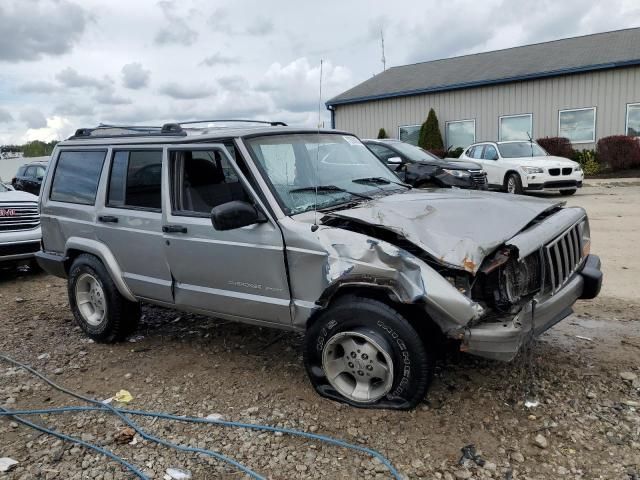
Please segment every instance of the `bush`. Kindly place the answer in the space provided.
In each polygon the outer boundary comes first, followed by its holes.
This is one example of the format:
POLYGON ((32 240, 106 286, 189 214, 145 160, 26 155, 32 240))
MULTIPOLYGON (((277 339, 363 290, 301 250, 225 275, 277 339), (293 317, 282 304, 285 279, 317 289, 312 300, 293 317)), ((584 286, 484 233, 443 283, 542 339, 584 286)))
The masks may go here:
POLYGON ((437 117, 435 111, 431 108, 425 121, 422 125, 420 131, 418 145, 426 150, 443 150, 444 146, 437 117))
POLYGON ((377 138, 380 139, 384 139, 388 138, 388 136, 384 128, 380 128, 378 134, 377 138))
POLYGON ((426 150, 430 153, 438 157, 439 158, 444 158, 446 154, 446 151, 443 149, 424 149, 426 150))
POLYGON ((601 166, 597 158, 596 152, 593 150, 583 150, 581 151, 575 151, 574 155, 573 160, 577 161, 581 165, 584 172, 585 176, 590 176, 597 175, 601 170, 601 166))
POLYGON ((543 138, 540 138, 535 141, 551 155, 568 158, 572 158, 575 156, 575 152, 569 139, 565 137, 547 137, 543 138))
POLYGON ((459 158, 465 149, 461 147, 458 147, 454 149, 450 149, 446 154, 446 158, 459 158))
POLYGON ((599 161, 602 165, 606 165, 613 171, 640 167, 640 144, 635 137, 620 135, 613 135, 615 136, 603 137, 598 141, 596 150, 599 161))

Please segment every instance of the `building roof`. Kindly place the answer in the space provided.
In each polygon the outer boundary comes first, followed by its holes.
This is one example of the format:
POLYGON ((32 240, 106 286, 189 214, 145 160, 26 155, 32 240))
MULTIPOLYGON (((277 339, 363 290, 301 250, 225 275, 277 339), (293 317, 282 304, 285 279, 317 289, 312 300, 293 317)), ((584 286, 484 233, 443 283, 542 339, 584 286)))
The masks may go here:
POLYGON ((362 102, 381 99, 436 92, 554 76, 635 65, 640 65, 640 28, 627 29, 564 39, 494 51, 393 67, 369 79, 326 102, 327 106, 362 102))

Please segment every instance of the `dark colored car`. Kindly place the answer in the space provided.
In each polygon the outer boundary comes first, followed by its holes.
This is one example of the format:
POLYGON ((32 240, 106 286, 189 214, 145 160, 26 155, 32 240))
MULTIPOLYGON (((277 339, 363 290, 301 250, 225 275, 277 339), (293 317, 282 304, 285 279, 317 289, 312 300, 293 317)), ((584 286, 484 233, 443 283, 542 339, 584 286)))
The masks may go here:
POLYGON ((20 166, 15 176, 12 180, 12 186, 17 190, 25 191, 35 195, 39 195, 40 190, 43 179, 44 178, 47 166, 47 162, 33 162, 20 166))
POLYGON ((473 162, 444 160, 418 147, 398 140, 388 139, 377 139, 375 140, 363 140, 364 144, 405 182, 417 187, 433 186, 442 187, 453 187, 473 189, 487 189, 486 174, 480 164, 473 162))

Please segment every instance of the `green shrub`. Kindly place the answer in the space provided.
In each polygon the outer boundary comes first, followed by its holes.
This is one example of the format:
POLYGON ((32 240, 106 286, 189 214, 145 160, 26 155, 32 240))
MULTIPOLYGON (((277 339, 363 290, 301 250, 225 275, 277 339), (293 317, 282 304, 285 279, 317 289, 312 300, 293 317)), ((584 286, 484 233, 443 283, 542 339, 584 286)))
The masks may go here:
POLYGON ((380 139, 384 139, 388 138, 388 136, 384 128, 380 128, 378 134, 377 138, 380 139))
POLYGON ((601 170, 601 166, 597 159, 596 151, 592 150, 583 150, 581 151, 576 151, 576 152, 573 158, 576 161, 581 165, 584 172, 585 176, 590 176, 597 175, 601 170))
POLYGON ((551 155, 568 158, 574 158, 575 152, 569 139, 565 137, 546 137, 537 139, 536 142, 542 147, 551 155))
POLYGON ((447 152, 445 156, 449 158, 459 158, 465 149, 461 147, 458 147, 454 149, 451 149, 447 152))
POLYGON ((418 145, 426 150, 443 150, 444 146, 442 136, 440 132, 438 120, 435 111, 431 108, 425 121, 422 125, 420 131, 418 145))
POLYGON ((613 171, 640 167, 640 142, 634 137, 623 135, 613 135, 615 136, 604 137, 599 140, 597 144, 597 156, 601 164, 606 165, 613 171))

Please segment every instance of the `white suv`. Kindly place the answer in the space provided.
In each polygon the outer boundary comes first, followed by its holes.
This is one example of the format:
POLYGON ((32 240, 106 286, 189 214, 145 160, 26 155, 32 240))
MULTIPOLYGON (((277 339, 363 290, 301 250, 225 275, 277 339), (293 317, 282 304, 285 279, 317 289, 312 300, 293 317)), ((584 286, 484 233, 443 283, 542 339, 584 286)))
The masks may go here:
POLYGON ((471 160, 481 164, 483 168, 487 173, 489 188, 498 189, 511 193, 520 194, 526 191, 559 191, 561 195, 573 195, 582 185, 584 175, 580 164, 565 158, 550 155, 535 142, 523 141, 506 141, 502 142, 482 142, 471 145, 463 153, 459 159, 471 160))

